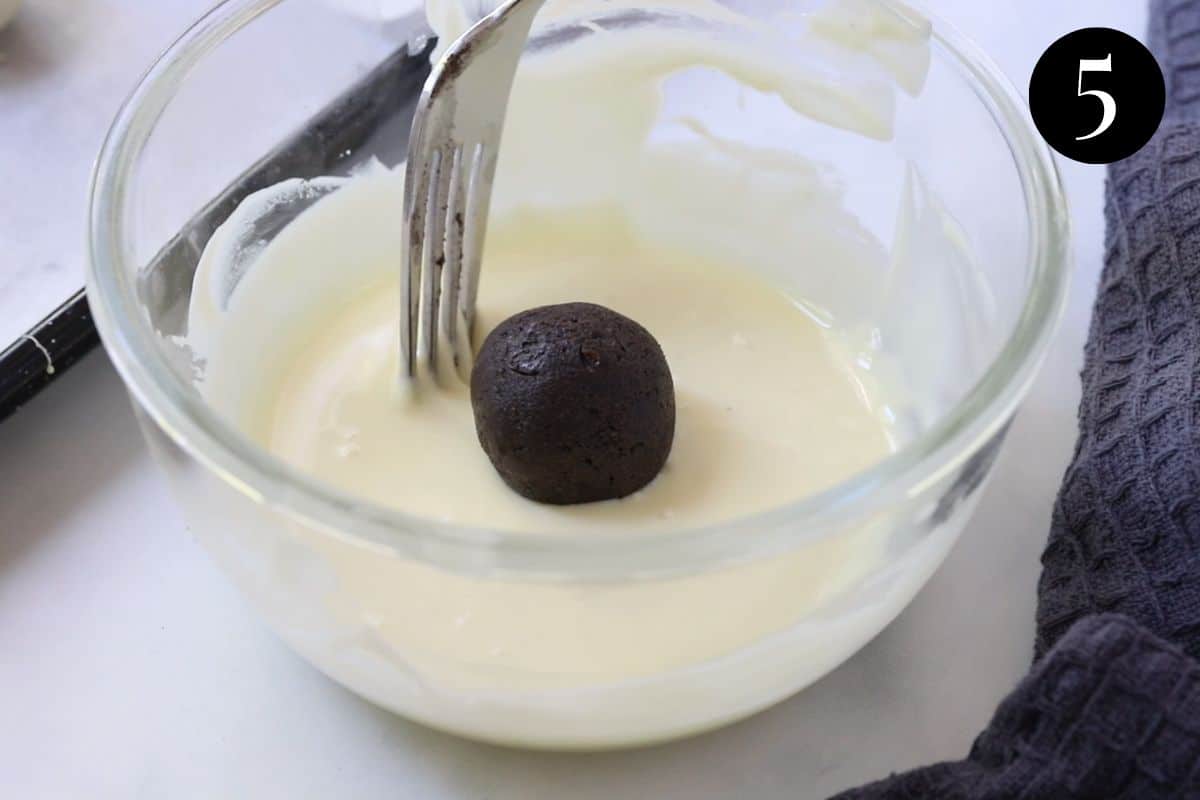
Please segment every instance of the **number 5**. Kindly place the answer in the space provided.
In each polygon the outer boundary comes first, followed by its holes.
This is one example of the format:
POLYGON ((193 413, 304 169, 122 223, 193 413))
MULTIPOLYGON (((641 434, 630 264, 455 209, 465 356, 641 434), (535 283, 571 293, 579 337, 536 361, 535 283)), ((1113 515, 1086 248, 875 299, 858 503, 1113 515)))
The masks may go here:
POLYGON ((1117 111, 1117 103, 1111 94, 1098 90, 1084 90, 1083 83, 1085 74, 1091 72, 1112 73, 1112 56, 1110 53, 1104 60, 1080 60, 1078 83, 1078 97, 1093 96, 1101 101, 1103 108, 1103 117, 1101 123, 1092 133, 1076 138, 1076 141, 1085 141, 1098 137, 1107 131, 1114 123, 1117 111))

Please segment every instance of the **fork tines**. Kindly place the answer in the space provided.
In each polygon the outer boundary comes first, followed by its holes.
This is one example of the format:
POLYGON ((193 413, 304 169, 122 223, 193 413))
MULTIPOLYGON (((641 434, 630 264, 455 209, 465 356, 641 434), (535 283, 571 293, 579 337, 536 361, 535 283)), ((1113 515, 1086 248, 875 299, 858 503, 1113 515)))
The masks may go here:
POLYGON ((423 174, 410 181, 411 194, 406 190, 405 226, 408 266, 402 277, 402 294, 408 304, 405 323, 401 325, 402 370, 411 379, 425 368, 436 378, 449 372, 468 378, 472 361, 471 338, 481 256, 483 217, 480 193, 485 154, 484 145, 455 143, 432 150, 426 158, 409 158, 410 165, 427 164, 423 174))

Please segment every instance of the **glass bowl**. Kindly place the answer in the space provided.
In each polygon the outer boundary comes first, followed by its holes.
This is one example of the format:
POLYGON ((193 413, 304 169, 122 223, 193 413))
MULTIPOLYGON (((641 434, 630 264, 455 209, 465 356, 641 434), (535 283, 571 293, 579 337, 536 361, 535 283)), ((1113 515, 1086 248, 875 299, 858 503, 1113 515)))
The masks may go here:
MULTIPOLYGON (((738 720, 795 693, 842 663, 894 619, 941 564, 976 505, 1011 419, 1034 378, 1063 307, 1069 269, 1067 212, 1055 166, 1016 93, 989 60, 950 26, 932 19, 932 64, 922 92, 897 100, 894 136, 884 142, 824 128, 794 128, 706 73, 689 74, 663 91, 713 120, 748 114, 753 135, 778 147, 818 148, 850 186, 846 203, 867 230, 897 248, 919 246, 896 235, 895 207, 915 190, 902 179, 908 163, 921 170, 924 202, 947 210, 955 238, 974 254, 964 260, 988 291, 958 298, 955 315, 925 313, 948 302, 913 279, 886 296, 894 319, 937 319, 943 341, 979 340, 972 353, 903 350, 894 359, 924 391, 911 430, 895 453, 815 496, 721 525, 630 535, 554 535, 461 528, 362 502, 299 473, 250 441, 205 403, 193 385, 197 365, 182 344, 193 275, 206 240, 247 193, 286 178, 345 174, 374 157, 393 164, 402 156, 411 108, 424 76, 429 43, 417 8, 382 25, 316 0, 227 0, 189 30, 151 69, 119 113, 98 160, 91 199, 89 301, 104 344, 129 389, 144 433, 167 474, 191 530, 280 637, 333 679, 381 706, 436 728, 499 743, 555 749, 611 748, 669 740, 738 720), (516 625, 535 656, 482 663, 458 644, 458 630, 511 631, 516 625), (869 534, 880 542, 880 558, 834 591, 819 575, 841 543, 869 534), (374 90, 345 94, 367 78, 374 90)), ((557 28, 539 35, 532 47, 566 46, 589 30, 557 28)), ((630 29, 667 19, 636 13, 624 21, 630 29)), ((261 232, 268 239, 289 217, 261 232)))

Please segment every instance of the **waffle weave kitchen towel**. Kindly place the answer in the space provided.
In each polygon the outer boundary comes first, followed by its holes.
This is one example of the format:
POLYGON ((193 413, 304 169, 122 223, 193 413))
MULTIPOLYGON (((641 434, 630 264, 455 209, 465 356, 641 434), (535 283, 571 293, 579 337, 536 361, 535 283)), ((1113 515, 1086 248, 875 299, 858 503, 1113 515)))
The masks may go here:
POLYGON ((1106 192, 1107 250, 1086 350, 1078 444, 1055 505, 1040 584, 1034 668, 1002 706, 965 761, 932 766, 839 795, 838 800, 1172 800, 1200 798, 1200 490, 1200 0, 1151 0, 1149 41, 1168 79, 1168 114, 1154 140, 1136 156, 1110 167, 1106 192))

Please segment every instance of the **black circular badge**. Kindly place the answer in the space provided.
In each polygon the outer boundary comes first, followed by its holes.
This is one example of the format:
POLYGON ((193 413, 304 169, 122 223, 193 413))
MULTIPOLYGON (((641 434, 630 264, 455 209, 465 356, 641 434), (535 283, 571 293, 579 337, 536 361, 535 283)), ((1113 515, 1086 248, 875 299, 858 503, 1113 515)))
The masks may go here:
POLYGON ((1040 59, 1032 74, 1029 96, 1033 118, 1043 137, 1057 151, 1071 160, 1093 164, 1109 164, 1131 156, 1147 144, 1159 127, 1165 112, 1166 92, 1162 70, 1149 50, 1129 34, 1107 28, 1089 28, 1073 32, 1056 41, 1040 59))

